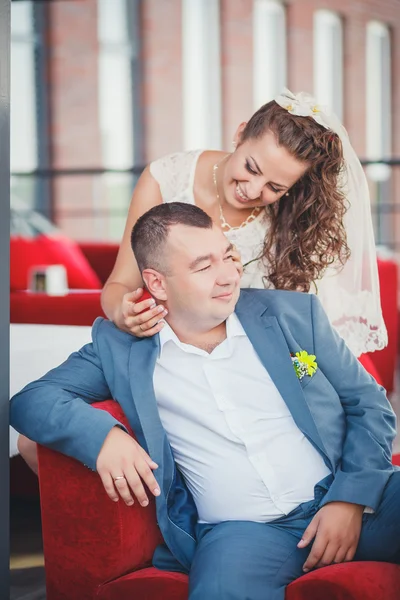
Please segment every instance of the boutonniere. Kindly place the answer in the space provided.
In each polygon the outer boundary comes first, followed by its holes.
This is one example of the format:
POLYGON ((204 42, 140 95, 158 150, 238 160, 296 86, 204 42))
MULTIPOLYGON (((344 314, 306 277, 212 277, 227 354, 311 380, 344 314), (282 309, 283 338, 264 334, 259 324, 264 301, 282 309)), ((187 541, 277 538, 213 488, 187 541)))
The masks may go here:
POLYGON ((291 353, 291 357, 294 369, 297 377, 300 381, 306 375, 312 377, 315 373, 318 367, 315 355, 309 355, 306 351, 302 350, 302 351, 295 353, 291 353))

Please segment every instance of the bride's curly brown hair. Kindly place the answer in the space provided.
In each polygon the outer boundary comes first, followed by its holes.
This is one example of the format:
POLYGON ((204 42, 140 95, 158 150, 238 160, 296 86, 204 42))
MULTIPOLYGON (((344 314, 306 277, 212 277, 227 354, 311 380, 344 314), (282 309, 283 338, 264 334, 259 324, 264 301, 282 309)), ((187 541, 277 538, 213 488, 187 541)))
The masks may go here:
POLYGON ((267 278, 275 288, 308 292, 313 282, 317 288, 319 279, 329 265, 344 265, 350 255, 343 219, 348 206, 340 184, 344 161, 342 145, 338 135, 320 125, 311 117, 294 116, 275 102, 271 101, 260 108, 249 120, 241 136, 241 143, 248 139, 261 138, 268 130, 273 132, 279 145, 283 147, 294 157, 303 162, 309 163, 309 167, 305 173, 289 191, 289 195, 284 195, 276 202, 265 207, 270 218, 270 226, 265 238, 262 256, 269 267, 267 278))

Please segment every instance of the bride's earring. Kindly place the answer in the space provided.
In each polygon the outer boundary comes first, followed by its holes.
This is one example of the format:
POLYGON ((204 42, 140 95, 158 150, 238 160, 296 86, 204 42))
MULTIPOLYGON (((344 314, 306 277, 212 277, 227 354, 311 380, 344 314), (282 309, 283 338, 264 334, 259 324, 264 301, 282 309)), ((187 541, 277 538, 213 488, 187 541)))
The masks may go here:
POLYGON ((234 150, 235 150, 237 145, 235 141, 233 139, 232 144, 234 150))

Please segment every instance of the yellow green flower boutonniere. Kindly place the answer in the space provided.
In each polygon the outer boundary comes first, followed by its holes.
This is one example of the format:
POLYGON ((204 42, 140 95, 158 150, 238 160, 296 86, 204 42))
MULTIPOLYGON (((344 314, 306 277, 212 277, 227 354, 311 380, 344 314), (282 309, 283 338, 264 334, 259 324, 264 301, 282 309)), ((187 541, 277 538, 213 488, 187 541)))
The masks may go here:
POLYGON ((295 353, 291 353, 291 357, 294 369, 297 376, 300 381, 306 375, 312 377, 315 373, 318 366, 316 360, 316 355, 309 355, 305 350, 295 353))

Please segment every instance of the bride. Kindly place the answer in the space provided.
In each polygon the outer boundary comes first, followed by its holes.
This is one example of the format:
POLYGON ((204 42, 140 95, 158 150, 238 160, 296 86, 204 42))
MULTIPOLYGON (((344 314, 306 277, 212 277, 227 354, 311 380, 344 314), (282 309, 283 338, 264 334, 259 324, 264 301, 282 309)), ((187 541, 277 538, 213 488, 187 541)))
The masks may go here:
POLYGON ((178 153, 157 160, 149 165, 141 176, 133 194, 124 235, 115 266, 102 292, 102 306, 107 316, 119 327, 139 337, 156 334, 162 325, 158 306, 138 316, 139 312, 150 305, 152 301, 140 302, 142 281, 130 247, 130 233, 138 217, 158 203, 176 201, 193 203, 205 210, 222 229, 238 250, 237 259, 243 263, 242 287, 266 287, 317 293, 331 322, 356 356, 383 348, 387 343, 387 335, 381 312, 376 256, 370 209, 369 193, 365 175, 344 128, 336 117, 305 93, 295 95, 285 89, 275 100, 263 106, 245 123, 240 125, 235 135, 233 152, 229 154, 217 151, 201 150, 178 153))

